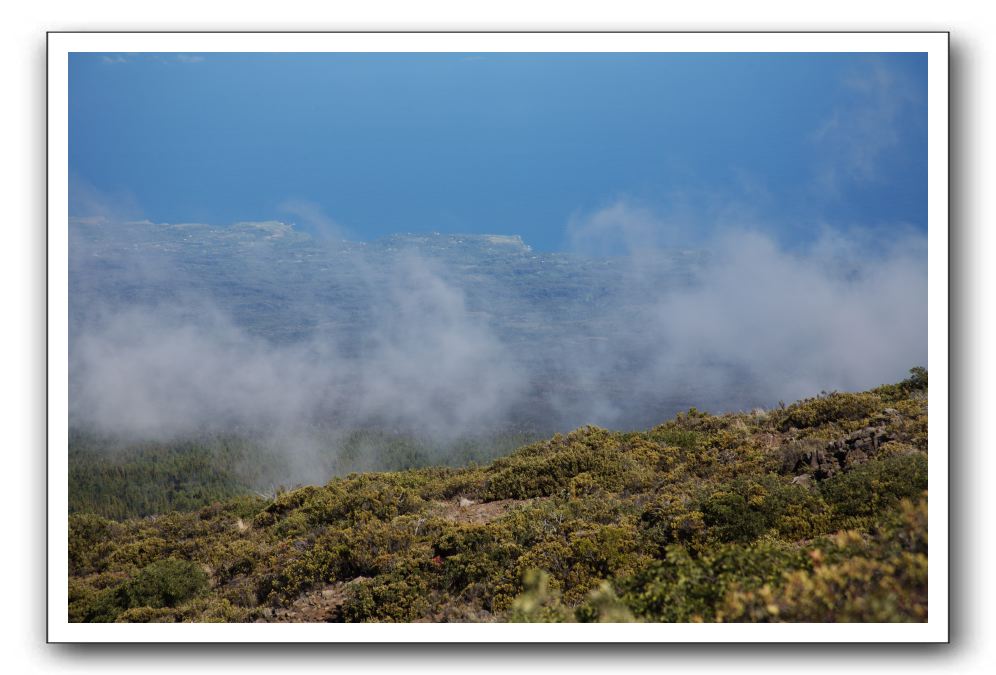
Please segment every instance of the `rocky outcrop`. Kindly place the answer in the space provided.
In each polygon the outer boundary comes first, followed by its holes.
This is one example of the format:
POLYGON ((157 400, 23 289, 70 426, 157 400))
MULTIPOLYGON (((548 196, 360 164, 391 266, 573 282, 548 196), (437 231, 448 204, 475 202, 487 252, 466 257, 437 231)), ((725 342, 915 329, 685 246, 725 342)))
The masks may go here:
POLYGON ((831 441, 822 446, 811 449, 801 455, 794 468, 794 474, 810 475, 819 480, 825 479, 839 472, 848 470, 866 461, 877 453, 880 447, 889 440, 893 440, 886 430, 885 426, 869 426, 858 430, 842 438, 831 441))
POLYGON ((363 576, 350 581, 333 583, 303 594, 286 607, 267 607, 263 609, 256 623, 337 623, 343 621, 342 606, 347 598, 348 588, 351 584, 365 580, 363 576))

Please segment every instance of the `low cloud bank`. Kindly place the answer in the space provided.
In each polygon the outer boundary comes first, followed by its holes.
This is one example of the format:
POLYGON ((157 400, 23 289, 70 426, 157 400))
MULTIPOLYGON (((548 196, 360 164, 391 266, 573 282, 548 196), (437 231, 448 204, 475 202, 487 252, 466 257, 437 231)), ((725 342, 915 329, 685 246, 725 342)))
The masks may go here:
MULTIPOLYGON (((151 282, 141 276, 143 247, 128 243, 136 258, 118 262, 114 284, 129 289, 113 302, 91 302, 74 325, 71 343, 70 412, 73 425, 134 438, 162 438, 208 432, 240 431, 301 438, 309 428, 340 430, 363 427, 416 433, 443 441, 526 424, 549 431, 590 423, 613 427, 648 426, 692 405, 716 411, 768 406, 827 390, 854 390, 901 379, 912 365, 926 365, 926 238, 914 231, 873 245, 855 233, 827 232, 810 246, 790 250, 755 228, 720 229, 691 252, 676 252, 659 239, 652 214, 639 212, 635 227, 613 226, 630 215, 619 205, 574 226, 579 252, 598 253, 613 233, 625 236, 611 242, 610 274, 598 277, 599 290, 585 288, 586 276, 573 292, 581 299, 548 297, 543 288, 509 283, 522 269, 544 272, 556 261, 570 278, 570 255, 547 259, 524 252, 488 277, 489 262, 466 272, 457 252, 444 260, 415 250, 390 254, 350 251, 329 265, 269 255, 258 245, 244 259, 259 269, 348 271, 356 297, 331 286, 234 310, 231 301, 210 290, 222 282, 169 284, 171 257, 157 256, 151 282), (261 321, 286 304, 311 321, 305 336, 276 340, 245 324, 246 315, 261 321), (152 300, 139 292, 148 281, 159 289, 152 300), (602 303, 582 299, 597 290, 602 303)), ((93 245, 73 244, 71 267, 76 289, 99 289, 106 264, 93 245)))
POLYGON ((156 437, 236 430, 297 432, 311 425, 343 427, 374 425, 450 438, 497 419, 520 392, 524 379, 510 355, 485 324, 466 310, 462 293, 447 284, 423 261, 408 257, 381 286, 377 305, 369 308, 376 323, 351 356, 333 334, 282 345, 253 335, 212 303, 190 298, 184 305, 135 306, 104 311, 80 331, 71 348, 71 416, 76 424, 135 437, 156 437))
POLYGON ((915 235, 892 243, 877 255, 836 234, 828 234, 805 252, 787 252, 761 232, 731 231, 717 237, 711 248, 711 254, 693 287, 662 295, 647 314, 647 331, 637 334, 633 350, 644 351, 652 378, 690 389, 700 382, 708 396, 727 409, 752 404, 770 405, 779 399, 789 401, 825 390, 856 390, 899 379, 911 366, 926 363, 926 243, 915 235))

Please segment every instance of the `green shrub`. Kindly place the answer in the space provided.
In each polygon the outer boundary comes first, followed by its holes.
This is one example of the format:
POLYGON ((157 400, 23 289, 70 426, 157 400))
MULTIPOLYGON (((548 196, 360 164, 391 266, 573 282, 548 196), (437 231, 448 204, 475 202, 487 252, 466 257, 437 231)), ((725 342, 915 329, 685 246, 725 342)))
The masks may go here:
POLYGON ((592 425, 547 442, 528 446, 505 458, 497 460, 487 469, 484 496, 487 500, 508 499, 524 499, 576 493, 590 494, 596 486, 601 490, 613 492, 623 490, 636 491, 650 487, 656 478, 655 471, 660 459, 659 446, 639 439, 630 439, 626 442, 618 435, 592 425))
POLYGON ((343 521, 353 523, 369 515, 385 522, 400 515, 420 511, 424 502, 413 488, 396 484, 391 475, 368 474, 332 483, 309 494, 302 504, 302 510, 306 515, 311 526, 343 521))
POLYGON ((659 426, 650 431, 648 435, 651 440, 665 445, 678 447, 689 451, 693 451, 701 445, 702 436, 699 432, 680 427, 674 422, 670 422, 659 426))
POLYGON ((153 562, 166 556, 170 546, 162 537, 150 536, 140 540, 122 544, 115 550, 110 559, 116 565, 120 567, 141 569, 153 562))
POLYGON ((666 546, 679 543, 696 550, 706 542, 706 527, 703 514, 688 496, 680 493, 663 492, 656 495, 652 501, 646 506, 640 517, 640 527, 646 538, 656 546, 658 555, 662 556, 666 546))
POLYGON ((810 561, 796 546, 772 540, 762 540, 749 545, 735 544, 715 545, 699 555, 693 556, 681 545, 667 547, 665 559, 619 581, 620 597, 638 619, 650 621, 681 622, 714 621, 718 608, 730 589, 755 589, 778 582, 786 570, 806 568, 810 561))
POLYGON ((141 606, 128 609, 117 615, 114 621, 118 623, 175 623, 177 619, 175 610, 171 608, 156 608, 145 606, 141 606))
POLYGON ((514 531, 501 522, 493 522, 483 526, 468 525, 451 528, 444 532, 435 543, 433 549, 440 566, 440 588, 453 597, 459 597, 468 602, 476 603, 485 609, 492 612, 504 609, 518 591, 518 579, 515 571, 517 562, 523 555, 523 548, 517 544, 514 531))
POLYGON ((285 564, 279 572, 263 577, 257 591, 257 597, 262 601, 270 599, 273 594, 285 600, 295 597, 304 591, 319 583, 327 583, 339 580, 350 579, 355 576, 350 568, 349 546, 337 534, 320 540, 303 554, 285 564))
POLYGON ((868 536, 856 531, 842 531, 824 541, 815 542, 809 553, 811 566, 787 571, 781 579, 773 580, 758 588, 733 587, 720 604, 717 619, 727 621, 856 622, 921 622, 927 620, 927 503, 922 500, 916 504, 904 499, 897 507, 883 516, 880 529, 868 536))
POLYGON ((128 607, 175 607, 180 603, 190 599, 207 589, 208 585, 207 575, 199 565, 193 562, 174 558, 168 558, 154 562, 143 568, 139 574, 124 586, 122 591, 128 607))
POLYGON ((344 620, 348 622, 409 622, 421 616, 428 607, 428 588, 425 580, 416 577, 400 578, 388 575, 372 579, 366 579, 352 584, 350 594, 342 608, 344 620))
POLYGON ((74 622, 108 623, 115 621, 125 608, 121 596, 116 589, 109 588, 97 590, 70 583, 69 606, 69 621, 74 622))
POLYGON ((136 575, 122 583, 99 590, 70 583, 70 621, 97 622, 131 621, 140 622, 172 620, 170 612, 156 611, 165 608, 173 608, 207 590, 208 584, 207 574, 196 563, 172 558, 151 562, 136 575))
POLYGON ((214 562, 219 583, 225 583, 240 575, 250 575, 261 561, 261 551, 258 545, 246 540, 239 539, 219 547, 215 552, 216 558, 214 562))
POLYGON ((741 478, 726 484, 703 500, 700 507, 705 525, 711 535, 724 542, 750 542, 771 531, 788 540, 814 536, 827 530, 829 522, 823 500, 804 486, 792 484, 786 479, 773 474, 754 478, 741 478))
POLYGON ((825 499, 833 508, 838 517, 875 517, 904 498, 918 498, 927 487, 928 468, 926 455, 918 453, 896 455, 873 459, 857 466, 853 470, 836 475, 821 484, 820 489, 825 499))

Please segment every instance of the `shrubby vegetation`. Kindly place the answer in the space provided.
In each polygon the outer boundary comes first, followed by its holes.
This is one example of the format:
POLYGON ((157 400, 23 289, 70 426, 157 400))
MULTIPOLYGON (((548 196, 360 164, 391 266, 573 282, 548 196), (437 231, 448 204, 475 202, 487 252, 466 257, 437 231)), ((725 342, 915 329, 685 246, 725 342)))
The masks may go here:
MULTIPOLYGON (((774 410, 713 416, 693 409, 647 432, 616 433, 590 426, 526 446, 483 466, 431 467, 334 477, 325 485, 283 491, 271 497, 225 495, 225 482, 208 483, 220 492, 207 505, 119 520, 135 503, 115 511, 97 489, 78 496, 70 522, 69 560, 70 620, 79 621, 924 621, 927 616, 927 372, 915 368, 910 379, 863 393, 829 393, 774 410)), ((177 460, 122 472, 121 481, 183 466, 181 449, 170 451, 177 460)), ((141 506, 180 508, 180 498, 141 506)))

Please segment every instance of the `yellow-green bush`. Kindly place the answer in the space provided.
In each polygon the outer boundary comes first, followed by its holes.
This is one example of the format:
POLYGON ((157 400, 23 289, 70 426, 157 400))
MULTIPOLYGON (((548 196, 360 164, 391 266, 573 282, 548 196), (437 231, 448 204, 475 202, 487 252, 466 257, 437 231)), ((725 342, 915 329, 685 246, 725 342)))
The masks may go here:
POLYGON ((559 590, 550 584, 550 576, 545 572, 539 569, 530 569, 524 574, 523 581, 524 590, 512 603, 508 621, 520 623, 525 622, 559 623, 573 621, 573 612, 561 602, 559 590))
POLYGON ((887 401, 892 402, 899 401, 912 397, 926 394, 928 387, 928 373, 926 369, 922 367, 915 367, 910 370, 910 377, 896 384, 889 384, 881 386, 872 391, 877 394, 887 401))
POLYGON ((350 595, 342 608, 344 619, 351 622, 411 622, 428 609, 428 587, 424 579, 416 577, 400 578, 389 574, 375 579, 365 579, 352 585, 350 595))
POLYGON ((839 527, 844 525, 843 519, 849 517, 876 517, 901 499, 918 497, 927 487, 927 457, 920 452, 906 455, 894 455, 872 460, 858 466, 851 471, 836 475, 821 484, 820 490, 824 498, 832 507, 839 527))
POLYGON ((725 542, 750 542, 770 532, 783 538, 792 540, 811 537, 823 533, 830 524, 825 504, 818 494, 803 486, 790 483, 787 479, 773 474, 748 478, 741 478, 722 485, 701 501, 700 508, 705 526, 714 537, 725 542))
POLYGON ((809 559, 797 546, 774 540, 760 540, 749 545, 739 544, 718 544, 693 557, 682 545, 667 546, 665 558, 618 582, 621 591, 620 597, 639 619, 650 621, 683 622, 716 620, 718 606, 730 589, 755 589, 780 581, 783 571, 804 568, 809 564, 809 559))
POLYGON ((781 431, 786 431, 791 428, 806 429, 832 423, 859 420, 872 414, 882 406, 882 400, 878 395, 871 393, 847 393, 833 392, 790 405, 786 409, 775 413, 772 420, 781 431))
POLYGON ((858 622, 918 622, 927 620, 927 550, 926 533, 927 511, 926 500, 915 504, 905 499, 886 519, 887 525, 870 539, 852 531, 844 531, 810 549, 811 567, 786 572, 783 578, 752 589, 732 588, 719 606, 718 619, 729 621, 858 622))
POLYGON ((69 519, 68 557, 70 574, 83 574, 105 570, 109 558, 116 549, 115 539, 120 535, 122 528, 116 523, 95 514, 71 514, 69 519))

